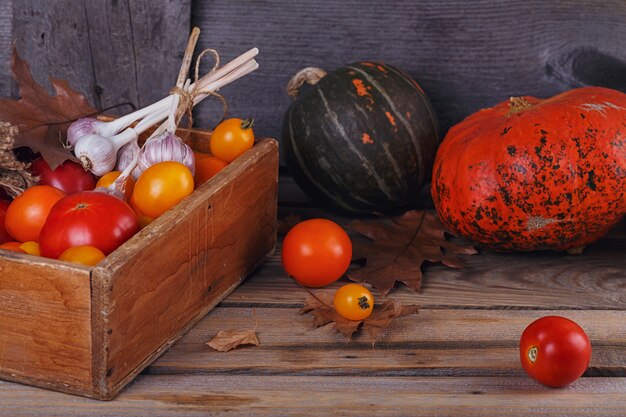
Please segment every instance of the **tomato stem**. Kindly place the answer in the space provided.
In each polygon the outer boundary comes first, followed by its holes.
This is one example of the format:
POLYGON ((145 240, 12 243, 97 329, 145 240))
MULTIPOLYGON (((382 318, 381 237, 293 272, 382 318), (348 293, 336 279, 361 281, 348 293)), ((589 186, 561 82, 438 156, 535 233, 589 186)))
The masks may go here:
POLYGON ((253 127, 254 123, 254 118, 249 118, 244 120, 243 120, 241 124, 241 128, 244 130, 248 129, 253 127))

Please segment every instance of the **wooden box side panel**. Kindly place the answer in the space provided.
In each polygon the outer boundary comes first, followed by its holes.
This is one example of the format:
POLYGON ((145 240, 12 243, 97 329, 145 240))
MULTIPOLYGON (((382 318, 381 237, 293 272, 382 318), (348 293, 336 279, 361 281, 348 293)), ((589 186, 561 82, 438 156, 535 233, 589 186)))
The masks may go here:
POLYGON ((64 265, 60 262, 18 254, 1 254, 0 259, 0 374, 3 378, 64 391, 77 392, 90 392, 92 388, 90 277, 89 268, 64 265))
POLYGON ((123 254, 118 252, 94 270, 94 279, 101 282, 93 290, 103 293, 93 297, 108 301, 101 306, 102 320, 93 331, 104 336, 101 352, 105 356, 94 376, 99 381, 101 396, 110 397, 158 355, 157 351, 182 335, 183 330, 202 317, 210 308, 224 297, 273 249, 276 240, 275 227, 277 196, 278 149, 275 140, 264 140, 257 145, 185 200, 174 210, 165 214, 127 243, 123 254))

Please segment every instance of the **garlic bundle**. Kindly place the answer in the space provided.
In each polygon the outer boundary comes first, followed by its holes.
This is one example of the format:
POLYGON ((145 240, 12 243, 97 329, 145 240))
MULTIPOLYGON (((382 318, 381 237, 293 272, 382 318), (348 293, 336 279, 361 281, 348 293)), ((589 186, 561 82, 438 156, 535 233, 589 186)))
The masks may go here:
MULTIPOLYGON (((128 166, 132 164, 135 159, 139 154, 141 150, 136 139, 121 147, 117 155, 117 163, 115 167, 116 171, 124 171, 128 166)), ((132 170, 131 175, 136 180, 141 173, 141 170, 137 167, 132 170)))
POLYGON ((88 118, 76 120, 68 131, 68 142, 85 168, 97 175, 103 175, 116 167, 123 172, 108 188, 112 190, 122 191, 124 183, 130 175, 136 178, 146 168, 156 163, 164 161, 174 161, 182 163, 190 169, 193 174, 195 170, 194 155, 190 147, 182 142, 175 134, 181 115, 206 98, 215 94, 219 89, 257 69, 258 65, 255 58, 259 51, 255 47, 220 68, 218 53, 210 49, 202 52, 198 57, 195 68, 195 83, 187 78, 195 46, 200 32, 198 28, 194 28, 190 36, 176 84, 170 95, 151 105, 110 122, 104 122, 88 118), (200 59, 206 52, 213 52, 216 61, 212 71, 200 78, 198 76, 200 59), (137 143, 138 137, 151 127, 163 123, 140 149, 137 143), (180 109, 178 105, 181 98, 184 102, 180 109), (136 122, 135 127, 129 127, 136 122))
POLYGON ((172 161, 181 163, 189 168, 193 175, 195 172, 195 158, 192 149, 173 133, 167 130, 158 136, 147 141, 142 150, 139 158, 138 167, 141 173, 149 167, 157 163, 167 161, 172 161))

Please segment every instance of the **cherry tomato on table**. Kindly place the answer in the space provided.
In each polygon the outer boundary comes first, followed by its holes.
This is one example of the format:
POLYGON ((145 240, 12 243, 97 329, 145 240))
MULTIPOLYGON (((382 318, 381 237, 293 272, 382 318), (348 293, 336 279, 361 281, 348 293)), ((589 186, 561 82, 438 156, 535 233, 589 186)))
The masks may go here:
POLYGON ((575 381, 584 373, 589 364, 591 356, 591 344, 586 334, 578 324, 566 318, 555 316, 546 316, 531 323, 523 332, 520 342, 520 360, 525 371, 534 379, 544 385, 551 387, 562 387, 575 381))
POLYGON ((231 162, 253 146, 254 142, 254 134, 252 129, 253 123, 252 119, 243 120, 238 118, 231 118, 220 123, 214 130, 211 136, 210 145, 211 154, 223 161, 227 162, 231 162))
POLYGON ((58 259, 64 261, 70 262, 77 263, 89 266, 93 266, 99 263, 103 259, 105 258, 105 254, 99 249, 95 247, 87 245, 82 245, 68 248, 60 255, 58 259))
POLYGON ((352 255, 352 244, 348 235, 338 224, 326 219, 311 219, 299 223, 290 230, 285 237, 282 250, 282 263, 286 272, 302 285, 309 287, 322 287, 339 279, 347 270, 350 264, 352 255))
POLYGON ((371 315, 374 304, 374 300, 370 291, 364 286, 357 284, 346 284, 337 290, 334 297, 334 303, 335 309, 343 318, 356 321, 365 319, 371 315))
POLYGON ((141 214, 150 218, 156 218, 177 204, 184 198, 193 192, 194 188, 194 182, 192 173, 186 166, 177 162, 167 161, 155 164, 146 169, 139 177, 134 188, 132 198, 132 203, 141 214))
POLYGON ((8 232, 15 240, 23 242, 28 241, 39 241, 39 236, 50 211, 54 205, 66 195, 64 192, 54 187, 45 185, 37 185, 27 189, 12 201, 7 210, 5 217, 5 227, 8 232))
POLYGON ((94 176, 91 172, 87 171, 78 163, 68 160, 55 168, 55 170, 51 170, 48 164, 43 158, 40 157, 34 160, 29 170, 34 174, 40 177, 39 184, 53 186, 62 190, 67 194, 71 194, 94 189, 96 185, 96 180, 94 176))
POLYGON ((57 203, 52 209, 41 232, 39 244, 42 256, 53 258, 58 258, 61 253, 70 247, 86 245, 93 246, 101 250, 104 254, 108 254, 134 235, 140 229, 135 214, 129 205, 120 199, 105 193, 89 191, 69 195, 57 203))

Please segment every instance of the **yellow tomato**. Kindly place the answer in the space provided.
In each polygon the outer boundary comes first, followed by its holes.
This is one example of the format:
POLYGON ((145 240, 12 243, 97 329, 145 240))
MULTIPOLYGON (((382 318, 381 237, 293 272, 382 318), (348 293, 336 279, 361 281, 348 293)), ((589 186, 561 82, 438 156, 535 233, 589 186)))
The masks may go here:
POLYGON ((40 251, 38 242, 32 241, 27 241, 22 243, 19 247, 21 249, 26 253, 31 255, 40 256, 40 251))
POLYGON ((210 145, 211 154, 225 162, 231 162, 254 145, 253 119, 244 120, 237 118, 231 118, 220 123, 214 130, 211 136, 210 145))
POLYGON ((92 246, 85 245, 79 246, 71 247, 62 252, 58 259, 64 261, 70 262, 77 263, 89 266, 93 266, 99 263, 101 260, 105 258, 105 254, 99 249, 92 246))
MULTIPOLYGON (((97 183, 95 187, 108 187, 121 175, 121 171, 111 171, 100 178, 97 183)), ((129 176, 126 181, 123 188, 123 193, 125 197, 126 201, 129 201, 132 195, 135 183, 135 180, 129 176)))
POLYGON ((152 219, 156 218, 177 204, 184 198, 193 192, 194 188, 194 182, 192 173, 186 166, 178 162, 166 161, 151 166, 142 173, 136 182, 132 196, 133 203, 139 213, 152 219))

